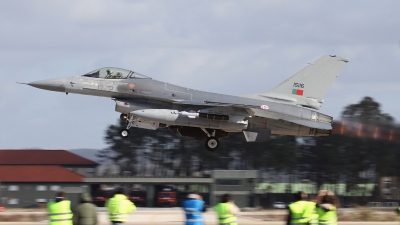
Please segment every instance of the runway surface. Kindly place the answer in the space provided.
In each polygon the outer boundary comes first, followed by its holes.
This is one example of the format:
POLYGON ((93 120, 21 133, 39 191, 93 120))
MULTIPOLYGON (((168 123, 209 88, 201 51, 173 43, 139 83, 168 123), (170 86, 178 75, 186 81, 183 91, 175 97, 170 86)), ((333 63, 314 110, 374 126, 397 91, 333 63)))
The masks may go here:
MULTIPOLYGON (((127 225, 154 225, 158 224, 177 225, 184 225, 184 214, 181 208, 163 208, 159 209, 155 208, 139 208, 136 212, 130 214, 129 222, 125 223, 127 225)), ((238 217, 238 225, 259 225, 263 224, 268 225, 283 225, 286 223, 282 221, 264 221, 257 219, 252 218, 251 215, 264 214, 265 212, 260 211, 258 212, 242 212, 238 217)), ((338 225, 398 225, 400 222, 339 222, 338 225)), ((214 211, 209 211, 204 213, 204 217, 205 225, 217 225, 217 217, 214 211)), ((98 218, 100 223, 97 225, 109 225, 108 219, 108 215, 104 208, 98 208, 98 218)), ((31 222, 0 222, 1 225, 47 225, 49 221, 31 222)), ((9 214, 20 214, 41 213, 43 214, 45 212, 2 212, 9 214)), ((284 212, 279 210, 277 211, 273 211, 273 213, 281 214, 284 212)))
MULTIPOLYGON (((397 225, 400 223, 396 222, 340 222, 337 224, 342 225, 397 225)), ((143 223, 132 221, 125 223, 127 225, 156 225, 160 224, 175 225, 182 225, 185 223, 181 222, 153 222, 143 223)), ((45 222, 0 222, 0 224, 5 225, 46 225, 49 223, 45 222)), ((284 225, 285 223, 280 221, 278 222, 247 222, 243 223, 239 222, 238 225, 263 225, 261 224, 268 225, 284 225)), ((101 223, 97 225, 110 225, 110 223, 108 222, 101 222, 101 223)), ((217 225, 217 223, 207 223, 206 221, 205 225, 217 225)))

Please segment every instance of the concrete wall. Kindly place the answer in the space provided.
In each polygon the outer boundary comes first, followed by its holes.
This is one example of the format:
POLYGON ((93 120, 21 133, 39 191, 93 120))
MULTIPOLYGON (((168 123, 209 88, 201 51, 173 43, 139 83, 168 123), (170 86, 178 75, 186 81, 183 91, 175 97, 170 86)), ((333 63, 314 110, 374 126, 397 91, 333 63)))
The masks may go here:
POLYGON ((213 171, 212 172, 212 177, 215 178, 258 178, 258 171, 256 170, 215 170, 213 171))
POLYGON ((212 172, 212 176, 215 182, 212 185, 212 201, 211 201, 213 205, 217 204, 220 200, 222 195, 227 193, 231 194, 234 201, 237 206, 242 207, 249 207, 253 206, 253 191, 258 179, 258 171, 254 170, 216 170, 212 172))

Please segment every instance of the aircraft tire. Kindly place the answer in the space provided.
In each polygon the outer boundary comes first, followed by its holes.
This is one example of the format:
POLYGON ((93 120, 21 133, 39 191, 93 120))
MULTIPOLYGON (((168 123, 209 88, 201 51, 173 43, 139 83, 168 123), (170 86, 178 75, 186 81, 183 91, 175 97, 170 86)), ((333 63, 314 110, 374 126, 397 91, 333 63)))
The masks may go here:
POLYGON ((120 131, 120 136, 123 138, 127 138, 129 135, 129 131, 126 129, 124 129, 120 131))
POLYGON ((217 150, 219 146, 219 140, 217 138, 213 137, 208 137, 210 138, 207 138, 205 142, 205 146, 206 150, 211 151, 211 152, 217 150))
POLYGON ((124 122, 127 121, 127 114, 122 113, 120 116, 120 120, 124 122))

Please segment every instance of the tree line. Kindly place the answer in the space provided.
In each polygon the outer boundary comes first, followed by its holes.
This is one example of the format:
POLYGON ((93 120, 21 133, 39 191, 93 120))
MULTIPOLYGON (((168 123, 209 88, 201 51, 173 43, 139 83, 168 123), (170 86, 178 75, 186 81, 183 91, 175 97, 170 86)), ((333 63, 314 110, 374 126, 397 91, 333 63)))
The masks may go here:
MULTIPOLYGON (((348 190, 357 189, 357 184, 372 183, 379 185, 380 176, 400 176, 400 152, 398 143, 368 138, 356 137, 335 134, 327 137, 299 137, 272 135, 270 142, 246 143, 243 133, 230 133, 229 138, 222 139, 218 151, 210 152, 204 149, 203 143, 190 138, 185 138, 167 129, 148 130, 135 128, 130 128, 131 134, 127 139, 119 137, 119 132, 126 124, 120 121, 108 127, 104 138, 109 147, 101 151, 98 156, 103 159, 110 159, 119 165, 122 171, 127 171, 136 176, 180 176, 185 177, 192 176, 197 173, 216 169, 233 170, 259 170, 261 174, 285 174, 289 183, 306 180, 315 184, 319 188, 324 184, 345 183, 348 190)), ((381 111, 379 103, 374 101, 371 97, 365 97, 358 103, 345 107, 341 118, 398 129, 393 117, 381 111)))

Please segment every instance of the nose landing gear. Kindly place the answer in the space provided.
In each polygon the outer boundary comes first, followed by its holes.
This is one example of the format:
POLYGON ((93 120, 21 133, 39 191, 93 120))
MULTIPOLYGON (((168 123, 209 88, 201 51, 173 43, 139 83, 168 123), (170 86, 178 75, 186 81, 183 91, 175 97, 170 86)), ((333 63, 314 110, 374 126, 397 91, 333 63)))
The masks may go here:
POLYGON ((129 131, 126 129, 124 129, 120 131, 120 136, 123 138, 127 138, 129 135, 129 131))
POLYGON ((123 138, 127 138, 129 135, 129 131, 128 131, 132 124, 134 119, 133 116, 134 115, 126 114, 121 114, 120 117, 121 121, 126 121, 127 124, 126 129, 122 129, 120 132, 120 136, 123 138))

